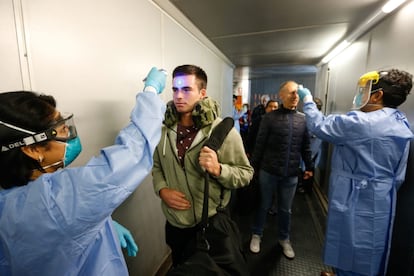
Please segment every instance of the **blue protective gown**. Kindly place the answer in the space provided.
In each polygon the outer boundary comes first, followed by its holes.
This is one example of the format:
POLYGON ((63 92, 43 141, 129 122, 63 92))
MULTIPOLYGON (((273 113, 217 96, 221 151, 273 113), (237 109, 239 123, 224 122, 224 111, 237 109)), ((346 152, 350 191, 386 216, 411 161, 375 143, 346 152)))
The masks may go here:
POLYGON ((120 132, 113 146, 102 149, 99 156, 93 158, 83 167, 61 169, 53 173, 45 174, 24 186, 0 191, 0 276, 25 276, 32 275, 38 276, 57 275, 116 276, 129 275, 115 230, 112 225, 111 214, 138 186, 151 170, 153 163, 153 152, 160 139, 162 121, 165 109, 165 105, 154 92, 144 92, 137 95, 137 103, 131 115, 131 123, 120 132))
POLYGON ((306 102, 304 108, 309 130, 322 139, 335 145, 332 156, 329 192, 329 204, 324 255, 325 263, 334 267, 366 275, 383 275, 385 270, 388 256, 391 232, 395 209, 396 191, 404 180, 410 140, 414 137, 404 114, 396 109, 386 108, 371 112, 352 111, 345 115, 333 115, 325 116, 317 110, 316 105, 312 102, 306 102))

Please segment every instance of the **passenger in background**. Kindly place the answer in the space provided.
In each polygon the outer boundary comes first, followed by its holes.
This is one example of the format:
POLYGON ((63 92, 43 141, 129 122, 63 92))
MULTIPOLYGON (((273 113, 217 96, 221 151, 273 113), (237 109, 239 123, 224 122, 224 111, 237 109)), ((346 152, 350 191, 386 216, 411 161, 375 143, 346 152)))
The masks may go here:
MULTIPOLYGON (((129 275, 115 228, 121 227, 110 218, 113 211, 127 198, 132 194, 141 182, 151 172, 153 152, 160 138, 162 121, 165 105, 156 94, 162 92, 165 85, 165 74, 153 68, 148 75, 145 84, 144 92, 137 94, 135 107, 131 113, 131 121, 119 134, 113 146, 102 149, 100 155, 91 159, 86 166, 66 168, 80 153, 81 147, 72 116, 66 116, 58 111, 54 97, 24 91, 0 93, 0 185, 4 190, 0 190, 0 275, 129 275)), ((136 253, 137 248, 129 248, 135 244, 128 244, 128 253, 136 253)))
POLYGON ((269 100, 265 105, 264 113, 260 116, 256 117, 255 120, 252 120, 249 129, 246 146, 246 151, 249 157, 251 156, 254 150, 254 147, 256 143, 256 139, 260 124, 263 115, 274 110, 277 110, 279 105, 277 101, 275 100, 269 100))
MULTIPOLYGON (((404 181, 410 140, 414 137, 405 115, 396 108, 405 101, 412 87, 412 75, 403 71, 394 69, 386 71, 375 71, 364 74, 358 81, 358 88, 353 104, 353 110, 345 115, 332 115, 324 116, 317 108, 308 89, 300 88, 298 92, 304 103, 304 109, 309 130, 321 139, 334 144, 331 167, 329 194, 329 203, 324 255, 324 262, 335 268, 338 275, 382 275, 386 273, 387 257, 389 252, 390 236, 395 209, 396 192, 404 181)), ((320 275, 331 275, 324 272, 320 275)))
POLYGON ((267 94, 260 96, 260 104, 256 106, 255 106, 252 112, 251 119, 253 121, 265 114, 265 108, 266 104, 270 99, 270 98, 267 94))
POLYGON ((414 214, 413 210, 414 194, 414 140, 411 140, 409 156, 408 155, 407 170, 405 180, 398 191, 394 225, 392 233, 392 240, 387 273, 388 276, 410 276, 414 275, 414 214))
POLYGON ((282 103, 280 108, 263 116, 257 137, 256 143, 251 161, 254 168, 260 168, 259 175, 259 179, 261 195, 260 206, 257 211, 254 223, 252 229, 252 236, 250 246, 250 250, 254 253, 260 252, 260 244, 267 213, 272 203, 272 195, 277 191, 278 199, 278 241, 283 250, 283 254, 290 259, 294 258, 295 254, 290 241, 291 209, 298 181, 298 170, 301 158, 305 161, 306 167, 305 178, 312 177, 313 165, 311 159, 311 155, 309 134, 306 127, 305 116, 297 111, 297 106, 299 99, 297 92, 298 85, 293 81, 287 81, 280 86, 279 97, 282 103))
POLYGON ((161 140, 154 155, 153 179, 154 191, 161 199, 162 210, 167 220, 165 229, 166 241, 172 251, 173 266, 183 263, 192 253, 187 250, 195 241, 202 215, 204 192, 205 170, 211 175, 209 188, 208 213, 210 219, 217 214, 217 208, 221 201, 224 207, 228 205, 232 189, 238 188, 248 185, 253 175, 253 170, 245 153, 240 135, 233 128, 225 138, 222 148, 217 152, 203 145, 212 130, 221 120, 219 116, 219 105, 212 99, 207 97, 207 75, 200 67, 192 65, 183 65, 175 68, 173 74, 173 100, 168 103, 161 140), (224 192, 221 200, 221 192, 224 192))
POLYGON ((240 133, 244 144, 246 149, 247 138, 251 122, 251 111, 249 107, 249 104, 245 103, 243 106, 241 111, 242 113, 241 117, 239 119, 240 129, 240 133))
MULTIPOLYGON (((256 210, 257 208, 260 197, 259 192, 259 188, 258 171, 256 170, 250 184, 246 187, 237 190, 236 194, 235 205, 234 211, 238 211, 241 213, 249 213, 253 210, 256 210)), ((250 158, 252 154, 257 134, 262 116, 258 118, 251 125, 249 128, 247 140, 245 145, 247 156, 250 158)), ((266 103, 265 112, 267 113, 272 111, 278 109, 278 102, 274 100, 270 100, 266 103)), ((276 198, 272 201, 276 203, 276 198)))
POLYGON ((233 100, 232 115, 234 122, 234 126, 239 133, 240 133, 240 125, 239 121, 243 113, 242 110, 239 110, 236 105, 237 101, 237 96, 235 95, 233 95, 233 100))
MULTIPOLYGON (((266 113, 273 111, 278 109, 278 102, 274 100, 269 100, 266 105, 265 110, 266 113)), ((276 215, 277 213, 277 193, 274 193, 273 196, 272 201, 272 205, 268 212, 271 215, 276 215)), ((257 136, 257 129, 256 132, 255 136, 257 136)), ((255 137, 254 139, 254 144, 255 142, 255 137)), ((260 126, 260 122, 259 120, 259 124, 260 126)))

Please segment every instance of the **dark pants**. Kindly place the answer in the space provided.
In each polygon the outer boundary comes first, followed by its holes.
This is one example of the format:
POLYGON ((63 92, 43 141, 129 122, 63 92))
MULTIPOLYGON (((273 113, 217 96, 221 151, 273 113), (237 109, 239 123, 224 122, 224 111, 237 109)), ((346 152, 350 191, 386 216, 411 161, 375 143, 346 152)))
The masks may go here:
POLYGON ((192 253, 190 249, 195 248, 196 235, 198 227, 186 228, 179 228, 172 225, 167 221, 165 228, 166 238, 166 242, 170 247, 172 251, 173 266, 174 267, 183 262, 189 257, 192 253))

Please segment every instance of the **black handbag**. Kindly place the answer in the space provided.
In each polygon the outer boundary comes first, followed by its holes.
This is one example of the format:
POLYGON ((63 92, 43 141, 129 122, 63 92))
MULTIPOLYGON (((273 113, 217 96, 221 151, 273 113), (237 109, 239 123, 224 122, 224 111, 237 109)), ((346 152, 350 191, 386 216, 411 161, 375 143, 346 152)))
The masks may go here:
POLYGON ((237 225, 230 217, 226 210, 218 206, 216 215, 208 219, 208 224, 205 233, 205 241, 201 240, 204 243, 208 242, 209 246, 208 254, 209 254, 217 265, 230 275, 237 275, 242 276, 249 275, 248 269, 240 238, 240 233, 237 225))
POLYGON ((222 268, 218 266, 210 255, 207 251, 196 250, 186 261, 179 265, 175 268, 171 270, 167 273, 167 276, 231 276, 231 274, 226 273, 222 268))
MULTIPOLYGON (((237 224, 232 220, 222 204, 223 196, 223 187, 220 198, 220 204, 217 208, 217 214, 210 218, 208 217, 209 180, 210 176, 206 171, 205 176, 204 198, 203 203, 202 220, 199 225, 199 229, 197 233, 197 239, 194 243, 190 243, 193 248, 189 249, 192 252, 189 258, 181 264, 169 272, 168 276, 192 275, 197 276, 232 276, 236 275, 245 276, 249 275, 248 269, 240 238, 240 233, 237 224)), ((219 149, 228 133, 234 125, 233 118, 227 117, 215 127, 205 145, 216 151, 219 149)))

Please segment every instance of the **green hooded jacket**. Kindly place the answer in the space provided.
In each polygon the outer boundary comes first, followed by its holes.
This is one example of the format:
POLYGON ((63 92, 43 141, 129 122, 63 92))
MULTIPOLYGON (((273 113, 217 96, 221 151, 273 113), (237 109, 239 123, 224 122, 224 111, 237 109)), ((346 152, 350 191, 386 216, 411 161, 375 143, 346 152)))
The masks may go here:
MULTIPOLYGON (((209 98, 203 98, 195 107, 193 111, 193 121, 199 130, 190 147, 186 152, 184 159, 184 169, 178 160, 176 143, 177 137, 177 124, 179 117, 172 102, 168 102, 161 139, 154 154, 154 165, 152 170, 154 190, 159 197, 159 191, 164 188, 175 189, 185 194, 185 198, 190 201, 191 207, 187 210, 177 210, 170 208, 162 201, 162 209, 169 223, 177 228, 190 228, 201 222, 204 192, 204 171, 199 164, 198 159, 201 148, 215 126, 222 120, 219 116, 219 106, 215 101, 209 98)), ((253 176, 253 170, 245 153, 242 140, 240 134, 233 128, 227 136, 217 154, 222 169, 220 177, 210 177, 209 196, 209 217, 216 215, 216 209, 220 202, 221 189, 223 188, 223 206, 227 206, 231 195, 231 189, 239 188, 248 185, 253 176)))

